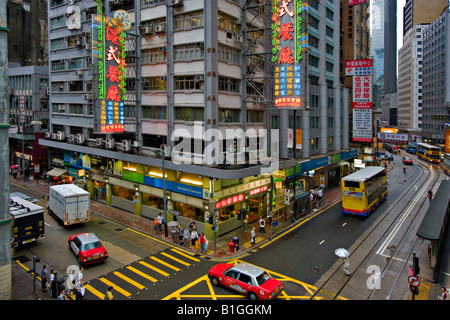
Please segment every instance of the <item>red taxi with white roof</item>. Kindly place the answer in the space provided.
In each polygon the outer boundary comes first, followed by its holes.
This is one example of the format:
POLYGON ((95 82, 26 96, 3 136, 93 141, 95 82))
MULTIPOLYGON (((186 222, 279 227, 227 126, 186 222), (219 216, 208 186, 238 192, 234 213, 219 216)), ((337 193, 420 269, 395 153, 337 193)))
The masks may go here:
POLYGON ((108 254, 106 250, 101 243, 97 236, 93 233, 81 233, 70 236, 68 240, 69 247, 75 254, 78 258, 80 264, 85 265, 104 261, 108 258, 108 254))
POLYGON ((236 291, 246 296, 252 300, 269 300, 274 299, 282 292, 283 288, 281 281, 275 279, 268 274, 265 270, 250 264, 242 263, 237 264, 221 263, 210 269, 208 274, 211 282, 213 285, 217 286, 221 285, 236 291))

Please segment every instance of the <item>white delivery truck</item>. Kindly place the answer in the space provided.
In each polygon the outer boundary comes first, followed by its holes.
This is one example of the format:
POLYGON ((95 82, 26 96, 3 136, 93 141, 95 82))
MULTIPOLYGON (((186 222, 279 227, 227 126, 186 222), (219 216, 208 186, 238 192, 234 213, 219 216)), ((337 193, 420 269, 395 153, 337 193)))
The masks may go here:
POLYGON ((62 185, 50 186, 48 205, 48 212, 55 217, 63 222, 64 225, 67 225, 86 222, 90 221, 90 193, 81 188, 72 184, 64 184, 62 185))

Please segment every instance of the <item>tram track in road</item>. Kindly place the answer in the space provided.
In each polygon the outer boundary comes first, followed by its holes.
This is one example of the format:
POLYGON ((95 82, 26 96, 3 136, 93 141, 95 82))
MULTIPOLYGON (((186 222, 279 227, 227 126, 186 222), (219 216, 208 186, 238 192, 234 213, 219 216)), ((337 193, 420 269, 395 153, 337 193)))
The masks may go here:
POLYGON ((344 289, 352 287, 355 281, 360 281, 361 272, 367 275, 367 267, 373 260, 377 260, 378 273, 372 279, 372 287, 368 288, 365 277, 363 283, 359 284, 365 288, 366 301, 372 298, 379 287, 378 285, 384 275, 388 273, 394 262, 402 264, 401 270, 394 281, 389 282, 392 286, 386 297, 390 300, 399 283, 401 273, 409 265, 409 258, 419 244, 418 238, 404 246, 400 246, 407 239, 408 233, 427 200, 426 193, 428 189, 435 189, 441 173, 438 169, 427 163, 417 160, 417 164, 422 168, 420 175, 411 183, 389 207, 354 244, 351 248, 352 256, 358 257, 352 261, 354 271, 348 276, 344 276, 341 269, 343 263, 334 265, 325 278, 321 279, 321 283, 310 299, 336 299, 343 294, 344 289), (403 259, 395 257, 401 247, 402 252, 407 258, 403 259), (427 169, 429 176, 425 177, 427 169), (405 202, 409 203, 403 208, 405 202), (416 192, 412 197, 411 192, 416 192), (336 281, 337 277, 341 281, 336 281), (342 273, 342 279, 339 274, 342 273))

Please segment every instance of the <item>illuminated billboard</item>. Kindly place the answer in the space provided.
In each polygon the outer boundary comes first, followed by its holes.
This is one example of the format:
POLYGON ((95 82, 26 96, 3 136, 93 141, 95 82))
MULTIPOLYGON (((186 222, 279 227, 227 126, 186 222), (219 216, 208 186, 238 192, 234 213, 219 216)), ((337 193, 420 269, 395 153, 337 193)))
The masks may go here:
POLYGON ((124 131, 124 105, 126 90, 125 63, 125 35, 122 21, 101 15, 93 15, 92 20, 92 62, 94 71, 93 80, 94 103, 96 119, 96 131, 102 133, 115 133, 124 131))
POLYGON ((293 109, 298 108, 302 106, 302 88, 303 84, 301 79, 303 75, 302 67, 306 61, 302 54, 308 49, 308 35, 304 26, 307 20, 302 17, 307 12, 308 6, 307 1, 297 0, 272 0, 272 7, 271 11, 272 17, 272 62, 275 63, 274 73, 275 83, 274 91, 275 99, 274 97, 275 106, 293 109))

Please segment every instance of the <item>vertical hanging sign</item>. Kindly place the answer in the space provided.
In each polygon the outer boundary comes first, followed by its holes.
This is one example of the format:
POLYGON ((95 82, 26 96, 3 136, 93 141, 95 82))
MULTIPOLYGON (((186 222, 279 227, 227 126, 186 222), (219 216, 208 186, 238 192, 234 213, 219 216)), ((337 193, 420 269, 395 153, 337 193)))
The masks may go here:
POLYGON ((94 84, 93 89, 95 93, 95 107, 99 109, 99 119, 96 119, 96 123, 100 129, 100 133, 115 133, 124 131, 124 102, 126 99, 125 55, 125 35, 122 21, 101 15, 96 15, 92 17, 92 53, 94 72, 94 84))
POLYGON ((284 107, 296 109, 302 106, 301 96, 302 90, 301 76, 302 76, 301 64, 303 61, 303 52, 307 50, 308 44, 308 39, 307 32, 302 29, 304 25, 303 16, 303 12, 307 11, 308 5, 301 0, 272 0, 272 26, 272 62, 276 64, 274 71, 275 85, 275 107, 284 107))

